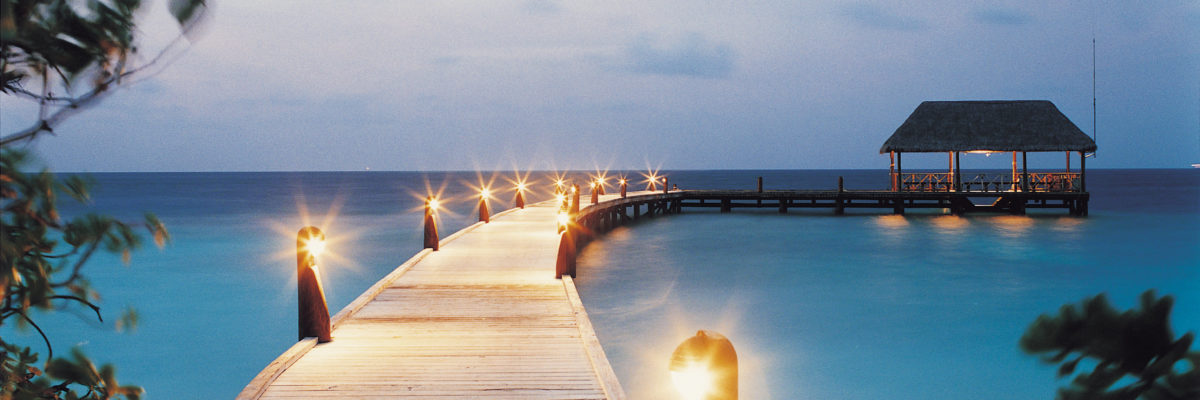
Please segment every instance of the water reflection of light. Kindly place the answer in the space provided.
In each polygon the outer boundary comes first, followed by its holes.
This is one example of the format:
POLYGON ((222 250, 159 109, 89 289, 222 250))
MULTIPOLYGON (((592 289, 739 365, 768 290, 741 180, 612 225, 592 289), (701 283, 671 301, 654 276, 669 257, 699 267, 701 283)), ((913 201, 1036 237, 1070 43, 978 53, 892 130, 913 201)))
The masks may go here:
POLYGON ((1086 219, 1073 216, 1067 216, 1065 217, 1061 217, 1056 219, 1051 227, 1053 230, 1066 233, 1073 233, 1081 231, 1081 226, 1086 223, 1086 219))
POLYGON ((940 229, 942 233, 949 232, 956 233, 963 230, 969 226, 970 222, 965 218, 955 215, 944 215, 942 216, 933 217, 931 221, 934 226, 940 229))
POLYGON ((1034 222, 1033 218, 1026 216, 1011 215, 1013 216, 997 216, 989 219, 995 229, 1003 236, 1013 238, 1019 238, 1024 237, 1033 226, 1034 222))
POLYGON ((909 221, 902 215, 883 215, 876 218, 876 223, 881 227, 891 229, 898 229, 907 228, 909 225, 909 221))

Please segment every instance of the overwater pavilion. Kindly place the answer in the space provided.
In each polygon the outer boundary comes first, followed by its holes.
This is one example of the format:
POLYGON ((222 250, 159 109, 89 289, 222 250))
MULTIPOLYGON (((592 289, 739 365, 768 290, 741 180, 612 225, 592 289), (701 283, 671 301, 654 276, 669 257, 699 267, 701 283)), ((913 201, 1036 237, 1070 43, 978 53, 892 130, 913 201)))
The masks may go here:
POLYGON ((890 155, 891 190, 901 192, 949 191, 960 192, 1086 192, 1086 153, 1096 151, 1097 145, 1048 100, 1022 100, 1018 101, 928 101, 921 103, 907 119, 881 147, 880 152, 890 155), (977 175, 963 180, 959 159, 965 153, 1012 153, 1012 175, 977 175), (949 167, 945 173, 903 173, 902 156, 905 152, 948 153, 949 167), (1026 158, 1027 152, 1066 152, 1065 172, 1028 172, 1026 158), (1079 172, 1073 172, 1071 166, 1072 153, 1078 153, 1079 172), (1021 156, 1020 170, 1018 174, 1018 152, 1021 156))

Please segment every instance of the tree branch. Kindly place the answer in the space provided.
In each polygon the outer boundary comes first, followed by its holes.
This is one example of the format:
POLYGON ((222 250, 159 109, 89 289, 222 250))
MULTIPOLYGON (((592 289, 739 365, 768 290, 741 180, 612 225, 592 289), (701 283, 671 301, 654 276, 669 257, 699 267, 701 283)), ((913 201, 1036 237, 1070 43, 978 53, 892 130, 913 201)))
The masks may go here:
POLYGON ((43 339, 47 347, 48 351, 48 356, 46 359, 48 363, 53 357, 53 351, 52 346, 50 342, 42 329, 29 317, 23 312, 16 313, 19 315, 36 329, 43 339))

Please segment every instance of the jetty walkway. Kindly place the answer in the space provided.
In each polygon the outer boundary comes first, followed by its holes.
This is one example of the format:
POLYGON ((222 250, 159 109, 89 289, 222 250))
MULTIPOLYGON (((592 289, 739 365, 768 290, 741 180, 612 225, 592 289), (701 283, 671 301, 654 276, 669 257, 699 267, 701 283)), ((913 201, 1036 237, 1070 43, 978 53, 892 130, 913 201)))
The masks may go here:
MULTIPOLYGON (((560 237, 556 230, 559 203, 548 201, 495 214, 490 223, 477 223, 441 241, 439 251, 423 250, 378 283, 332 318, 332 342, 317 344, 315 337, 302 340, 264 369, 239 395, 238 399, 339 398, 385 398, 594 399, 621 399, 625 396, 601 348, 569 276, 555 279, 556 259, 560 237)), ((617 198, 610 194, 602 200, 617 198)))

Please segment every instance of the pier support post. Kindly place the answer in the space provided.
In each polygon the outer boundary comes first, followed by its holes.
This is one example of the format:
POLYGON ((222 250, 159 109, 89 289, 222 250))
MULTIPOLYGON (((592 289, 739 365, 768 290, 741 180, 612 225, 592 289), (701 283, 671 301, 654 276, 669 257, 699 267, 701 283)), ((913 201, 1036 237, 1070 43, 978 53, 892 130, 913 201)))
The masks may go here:
POLYGON ((573 278, 576 277, 576 254, 577 250, 574 238, 574 234, 575 228, 569 226, 561 233, 556 263, 556 271, 555 275, 556 279, 561 279, 563 275, 568 275, 573 278))
POLYGON ((780 214, 785 214, 787 213, 788 205, 788 200, 784 198, 780 198, 779 200, 778 211, 780 214))
POLYGON ((731 200, 728 198, 722 198, 721 201, 721 205, 720 212, 723 213, 727 213, 731 212, 731 200))
POLYGON ((844 181, 842 176, 838 176, 838 194, 836 200, 835 215, 844 215, 845 204, 844 203, 845 201, 842 195, 844 188, 844 181))
POLYGON ((905 211, 904 204, 904 199, 893 199, 893 213, 896 215, 904 215, 905 211))
POLYGON ((323 249, 325 236, 317 227, 308 226, 300 230, 297 236, 297 277, 298 299, 298 331, 300 340, 309 337, 316 337, 319 343, 331 342, 331 326, 329 313, 319 274, 316 258, 323 249))
MULTIPOLYGON (((762 192, 763 194, 763 179, 760 175, 758 178, 757 176, 757 193, 761 194, 762 192)), ((761 207, 762 205, 762 198, 760 195, 759 197, 756 201, 757 206, 761 207)))
POLYGON ((439 248, 439 237, 435 213, 438 206, 438 201, 434 198, 430 196, 425 199, 424 228, 424 248, 429 248, 436 252, 439 248))

